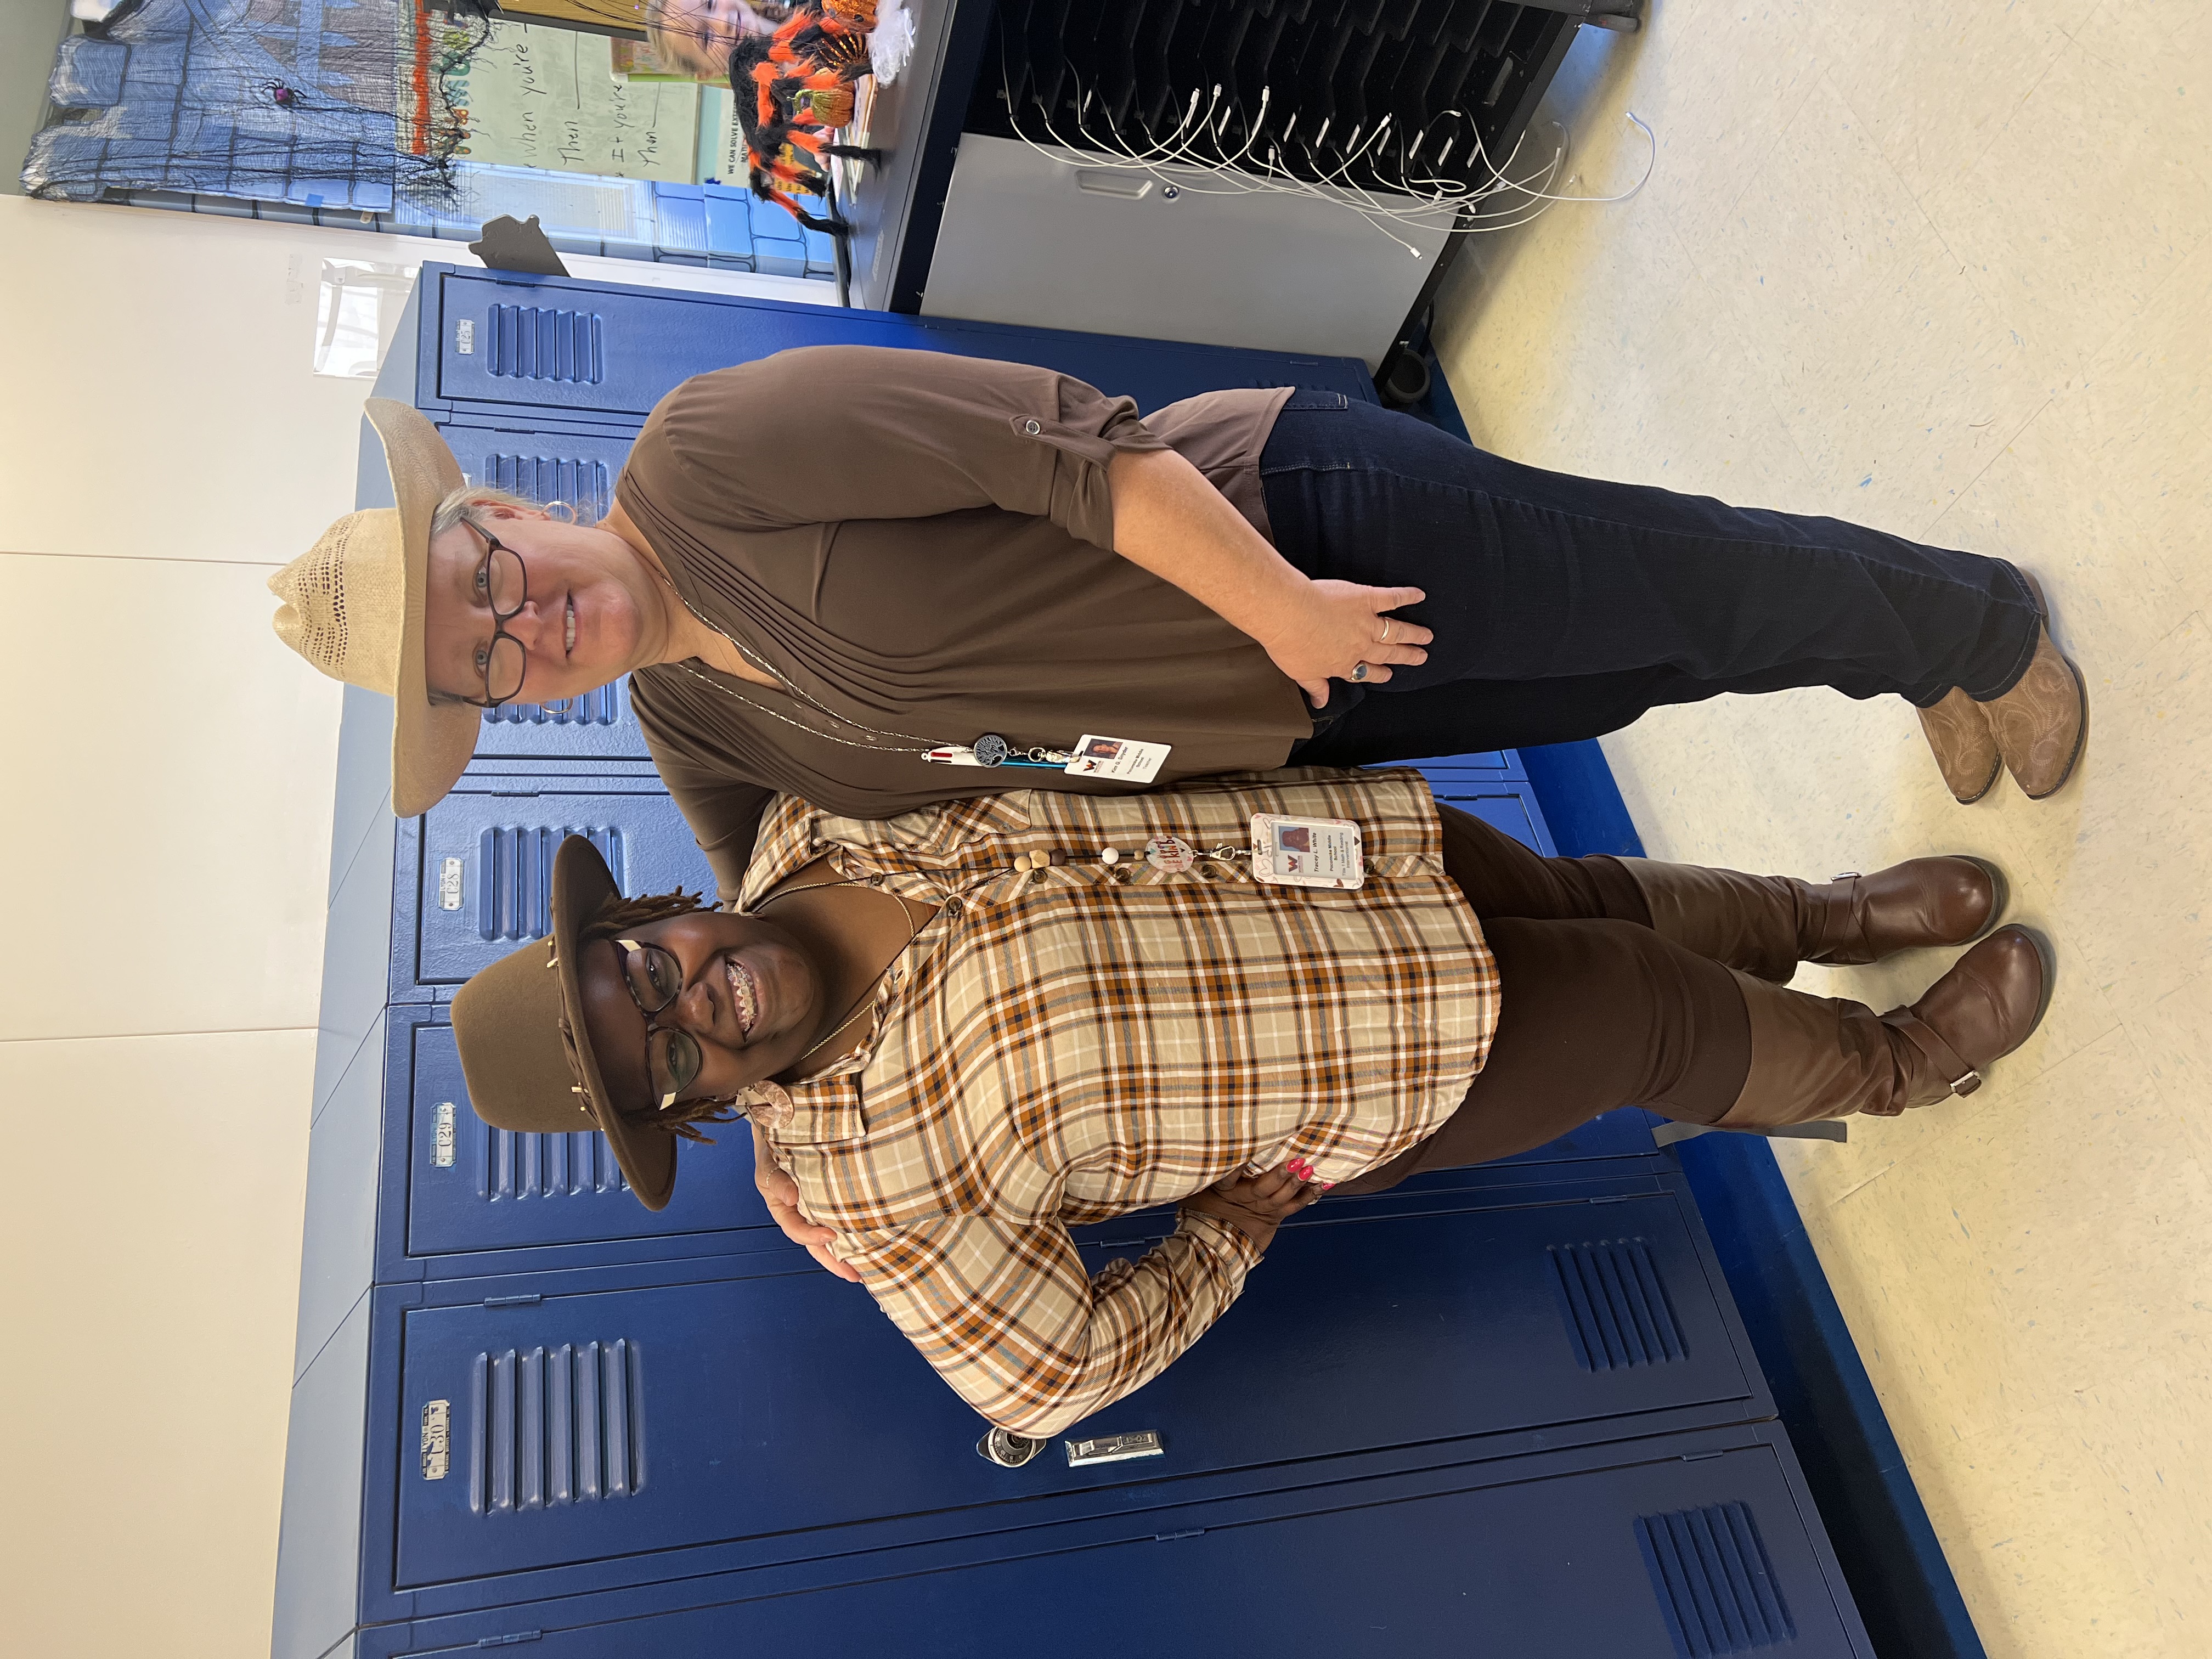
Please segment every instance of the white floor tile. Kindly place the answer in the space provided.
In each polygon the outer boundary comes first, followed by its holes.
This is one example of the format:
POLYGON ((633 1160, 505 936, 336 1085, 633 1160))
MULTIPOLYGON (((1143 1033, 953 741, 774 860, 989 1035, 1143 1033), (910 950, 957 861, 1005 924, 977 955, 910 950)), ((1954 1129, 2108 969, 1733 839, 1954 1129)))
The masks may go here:
MULTIPOLYGON (((1656 711, 1604 744, 1651 854, 1815 877, 1942 850, 1992 857, 2011 875, 2014 918, 2044 930, 2058 952, 2060 986, 2045 1025, 1972 1097, 1854 1128, 1850 1144, 1778 1143, 1777 1152, 1990 1652, 2002 1659, 2197 1659, 2212 1620, 2212 1304, 2203 1267, 2212 1247, 2212 13, 2186 0, 1894 0, 1762 7, 1691 0, 1659 9, 1638 44, 1578 42, 1552 111, 1574 129, 1575 166, 1609 183, 1636 154, 1617 130, 1623 108, 1659 117, 1661 170, 1633 204, 1559 210, 1488 247, 1451 289, 1437 328, 1449 374, 1488 446, 1526 461, 1865 520, 1939 544, 2010 557, 2040 575, 2093 692, 2090 742, 2077 778, 2051 801, 2030 803, 2007 781, 1971 809, 1945 793, 1909 708, 1813 690, 1656 711)), ((1802 970, 1799 987, 1885 1007, 1917 996, 1950 954, 1918 951, 1866 969, 1802 970)))
POLYGON ((12 1445, 7 1607, 9 1651, 28 1654, 234 1656, 267 1651, 300 1258, 313 1033, 310 1031, 0 1043, 0 1127, 25 1158, 0 1217, 0 1255, 15 1268, 0 1279, 0 1318, 12 1362, 0 1368, 0 1413, 24 1428, 12 1445))

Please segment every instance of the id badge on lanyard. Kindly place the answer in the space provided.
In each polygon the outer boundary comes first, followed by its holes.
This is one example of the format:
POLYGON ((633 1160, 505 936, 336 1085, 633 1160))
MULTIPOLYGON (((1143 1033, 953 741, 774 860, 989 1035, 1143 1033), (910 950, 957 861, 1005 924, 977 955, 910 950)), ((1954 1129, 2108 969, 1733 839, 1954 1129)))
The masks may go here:
POLYGON ((1254 815, 1250 821, 1252 865, 1254 878, 1264 883, 1297 887, 1356 890, 1363 884, 1364 870, 1361 834, 1358 823, 1348 820, 1310 818, 1263 813, 1254 815))
POLYGON ((933 763, 983 768, 1007 767, 1059 770, 1068 775, 1099 777, 1140 787, 1152 783, 1171 750, 1171 744, 1085 733, 1070 750, 1043 748, 1018 750, 996 733, 985 733, 973 745, 942 745, 927 751, 924 758, 933 763))

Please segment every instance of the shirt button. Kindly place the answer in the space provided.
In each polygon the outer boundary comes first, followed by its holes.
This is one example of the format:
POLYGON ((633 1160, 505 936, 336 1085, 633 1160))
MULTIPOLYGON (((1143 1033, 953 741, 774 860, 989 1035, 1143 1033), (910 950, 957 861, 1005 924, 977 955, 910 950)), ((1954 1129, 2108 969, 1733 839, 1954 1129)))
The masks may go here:
POLYGON ((1025 434, 1035 437, 1042 433, 1041 422, 1032 418, 1024 421, 1023 428, 1025 434))

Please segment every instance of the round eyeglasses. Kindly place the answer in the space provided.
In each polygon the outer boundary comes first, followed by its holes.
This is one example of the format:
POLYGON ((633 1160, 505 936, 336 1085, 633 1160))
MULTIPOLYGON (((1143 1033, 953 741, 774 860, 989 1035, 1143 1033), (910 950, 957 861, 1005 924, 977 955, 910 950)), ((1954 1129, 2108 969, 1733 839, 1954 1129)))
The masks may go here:
POLYGON ((658 946, 628 939, 614 940, 619 951, 625 987, 647 1021, 646 1055, 648 1081, 659 1109, 665 1110, 699 1078, 705 1060, 697 1041, 687 1031, 655 1025, 655 1018, 673 1005, 684 988, 684 974, 675 956, 658 946))
POLYGON ((520 614, 528 599, 526 573, 520 556, 472 520, 463 520, 488 544, 484 558, 476 574, 471 590, 473 599, 488 605, 495 626, 492 639, 474 652, 474 664, 484 684, 485 696, 464 700, 487 709, 497 708, 520 695, 526 671, 527 653, 520 640, 507 631, 506 623, 520 614))

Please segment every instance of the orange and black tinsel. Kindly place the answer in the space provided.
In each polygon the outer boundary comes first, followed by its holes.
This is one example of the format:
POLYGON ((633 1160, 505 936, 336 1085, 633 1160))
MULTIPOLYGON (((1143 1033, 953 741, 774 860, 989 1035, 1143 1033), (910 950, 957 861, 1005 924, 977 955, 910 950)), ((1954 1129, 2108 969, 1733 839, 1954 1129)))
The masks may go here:
POLYGON ((744 36, 732 52, 729 77, 748 153, 749 184, 756 194, 777 203, 810 229, 838 234, 848 228, 841 218, 820 218, 800 206, 797 195, 825 196, 829 181, 821 163, 824 156, 843 153, 829 135, 852 122, 854 108, 854 83, 872 70, 867 35, 876 26, 875 0, 805 0, 772 36, 744 36))

